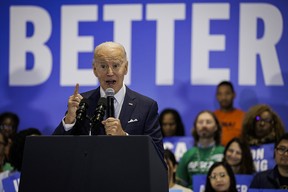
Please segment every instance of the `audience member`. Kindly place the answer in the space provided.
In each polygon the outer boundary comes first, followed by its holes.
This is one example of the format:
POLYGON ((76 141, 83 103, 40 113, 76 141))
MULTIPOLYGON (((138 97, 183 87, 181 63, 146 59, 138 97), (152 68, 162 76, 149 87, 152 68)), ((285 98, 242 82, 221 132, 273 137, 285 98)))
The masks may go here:
POLYGON ((22 130, 17 133, 16 134, 14 138, 13 142, 10 149, 10 157, 9 159, 11 164, 14 168, 15 171, 17 171, 21 172, 22 162, 24 152, 24 148, 27 135, 28 136, 37 136, 42 135, 40 131, 38 129, 34 128, 29 128, 22 130))
POLYGON ((9 156, 6 155, 10 153, 7 153, 8 149, 10 152, 9 137, 8 139, 5 133, 3 133, 3 130, 0 130, 0 161, 1 165, 0 166, 0 172, 10 171, 14 169, 13 168, 10 163, 9 160, 9 156))
POLYGON ((53 133, 55 135, 87 135, 91 133, 93 135, 120 135, 124 136, 129 135, 149 135, 156 145, 162 157, 164 152, 161 130, 159 122, 158 107, 157 102, 130 89, 124 85, 124 77, 128 71, 128 63, 125 49, 122 45, 114 42, 106 42, 97 46, 94 51, 93 70, 94 74, 98 79, 100 86, 96 89, 80 94, 78 93, 79 85, 77 84, 73 95, 71 95, 68 101, 68 110, 65 117, 53 133), (90 122, 86 118, 83 124, 76 120, 76 112, 82 99, 85 98, 89 103, 89 107, 87 110, 87 115, 91 117, 93 115, 100 97, 105 97, 105 89, 110 88, 114 89, 115 93, 114 97, 115 117, 109 117, 103 121, 100 125, 95 128, 91 129, 90 122))
POLYGON ((243 122, 241 138, 246 141, 247 141, 250 146, 255 145, 260 145, 274 142, 277 140, 284 134, 285 130, 284 126, 281 119, 280 118, 272 109, 272 108, 267 105, 261 104, 251 107, 249 110, 246 114, 244 119, 243 122))
POLYGON ((206 174, 213 163, 219 161, 223 160, 223 155, 224 147, 220 145, 221 133, 221 126, 215 115, 210 111, 201 111, 196 117, 194 121, 194 128, 192 132, 194 139, 194 147, 185 152, 177 168, 176 177, 179 181, 182 186, 187 186, 191 189, 193 184, 192 180, 194 174, 206 174))
POLYGON ((13 170, 13 167, 10 165, 9 160, 9 156, 10 148, 12 144, 13 140, 13 138, 17 132, 20 121, 18 115, 12 112, 5 112, 1 114, 0 115, 0 127, 2 131, 2 132, 8 140, 8 141, 5 147, 5 163, 3 167, 3 170, 13 170))
POLYGON ((3 179, 9 176, 10 171, 9 170, 5 170, 5 166, 7 158, 6 159, 5 148, 7 147, 8 143, 8 139, 4 133, 3 134, 3 130, 0 130, 0 192, 3 192, 2 178, 3 179))
POLYGON ((186 188, 180 185, 176 184, 175 171, 176 173, 177 163, 174 155, 170 150, 166 149, 164 151, 164 161, 166 162, 168 169, 168 177, 169 189, 178 189, 184 192, 192 192, 192 190, 188 188, 186 188))
MULTIPOLYGON (((26 136, 35 135, 41 135, 41 132, 37 129, 33 128, 29 128, 21 131, 15 134, 10 150, 10 155, 9 159, 12 166, 13 170, 8 170, 1 173, 0 174, 0 192, 1 192, 5 191, 3 189, 2 180, 9 177, 10 176, 17 172, 21 172, 22 161, 23 157, 25 140, 26 136)), ((1 135, 0 137, 1 139, 1 135)))
POLYGON ((263 189, 288 189, 288 133, 286 133, 277 141, 276 142, 274 148, 274 157, 276 164, 276 166, 272 169, 257 173, 254 177, 251 183, 250 188, 263 189))
POLYGON ((245 114, 244 111, 241 110, 234 107, 234 100, 236 96, 233 85, 231 82, 227 81, 223 81, 217 85, 216 97, 220 107, 218 110, 214 111, 214 113, 218 119, 221 124, 222 128, 222 138, 221 143, 224 147, 232 138, 236 137, 239 137, 241 133, 242 122, 245 114))
POLYGON ((0 127, 3 131, 3 132, 8 138, 12 138, 16 133, 18 129, 19 123, 20 121, 18 115, 14 113, 10 112, 5 112, 1 114, 0 115, 0 127))
POLYGON ((208 172, 206 181, 205 192, 238 192, 237 188, 236 187, 236 180, 233 172, 231 168, 227 163, 223 162, 215 162, 211 167, 208 172))
POLYGON ((223 162, 224 162, 230 165, 235 175, 236 174, 253 174, 255 171, 254 163, 252 157, 251 151, 249 145, 244 141, 238 138, 233 138, 233 139, 229 141, 225 148, 223 162))
POLYGON ((4 133, 3 134, 3 130, 0 130, 0 172, 6 171, 4 167, 5 164, 7 159, 5 151, 8 144, 8 139, 4 133))
POLYGON ((159 120, 162 133, 163 137, 178 136, 184 136, 185 134, 185 129, 180 115, 177 110, 169 108, 168 108, 166 109, 165 109, 160 113, 159 120))

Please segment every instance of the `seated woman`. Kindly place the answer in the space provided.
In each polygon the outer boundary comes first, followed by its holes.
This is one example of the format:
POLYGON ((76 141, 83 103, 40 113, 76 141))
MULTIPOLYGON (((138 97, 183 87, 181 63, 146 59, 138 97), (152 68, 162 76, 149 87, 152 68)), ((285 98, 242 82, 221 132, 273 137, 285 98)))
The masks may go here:
POLYGON ((227 163, 223 162, 215 162, 210 168, 207 175, 206 181, 205 192, 238 192, 236 186, 236 182, 234 174, 231 168, 227 163))
POLYGON ((242 128, 241 138, 245 141, 247 141, 250 146, 256 145, 260 145, 264 144, 273 143, 277 140, 284 134, 285 130, 283 123, 279 116, 274 112, 270 106, 262 104, 252 106, 246 114, 243 121, 242 128))
POLYGON ((180 115, 177 110, 170 108, 166 108, 168 109, 165 109, 160 113, 159 118, 160 125, 163 137, 179 136, 183 136, 185 135, 184 126, 180 115))
POLYGON ((166 149, 164 152, 164 159, 167 165, 168 169, 168 178, 169 190, 172 189, 178 189, 184 192, 192 192, 192 190, 190 189, 177 184, 176 183, 175 173, 176 171, 177 163, 174 155, 170 150, 166 149))
POLYGON ((235 175, 236 174, 252 174, 256 171, 254 165, 250 148, 248 144, 244 141, 238 138, 234 138, 228 142, 224 151, 224 155, 223 162, 224 162, 230 165, 235 175))

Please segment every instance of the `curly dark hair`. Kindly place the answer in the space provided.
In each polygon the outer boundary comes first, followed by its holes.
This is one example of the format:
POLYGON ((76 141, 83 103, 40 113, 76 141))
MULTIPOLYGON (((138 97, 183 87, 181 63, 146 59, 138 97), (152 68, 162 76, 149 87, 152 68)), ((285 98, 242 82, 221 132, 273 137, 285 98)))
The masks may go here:
POLYGON ((3 139, 3 143, 5 146, 9 143, 9 139, 5 133, 2 132, 4 131, 0 129, 0 134, 2 135, 3 139))
POLYGON ((226 170, 230 179, 230 185, 228 190, 226 191, 233 192, 238 192, 237 188, 236 187, 236 181, 235 176, 232 169, 227 163, 223 162, 215 162, 210 168, 207 174, 206 181, 205 192, 216 192, 214 188, 212 187, 211 182, 209 177, 210 177, 212 172, 215 168, 219 166, 223 166, 226 170))
POLYGON ((172 114, 175 120, 176 124, 176 131, 175 136, 185 136, 185 130, 184 125, 182 121, 181 117, 177 110, 170 108, 166 108, 168 109, 164 109, 160 114, 159 117, 159 121, 161 128, 162 135, 165 136, 162 129, 163 125, 163 119, 165 115, 170 113, 171 114, 172 114))
MULTIPOLYGON (((178 163, 177 162, 174 154, 171 150, 167 149, 165 149, 164 152, 164 159, 168 162, 169 159, 172 163, 174 168, 175 167, 176 167, 178 163)), ((174 171, 173 176, 173 180, 175 183, 176 179, 176 175, 174 171)))
POLYGON ((199 135, 197 134, 196 127, 197 121, 199 117, 202 113, 206 113, 210 114, 213 118, 217 127, 217 129, 214 135, 215 144, 218 145, 220 144, 221 139, 222 129, 221 125, 219 121, 213 112, 208 110, 204 110, 200 112, 199 112, 196 117, 193 124, 192 136, 194 137, 194 142, 195 140, 194 145, 196 146, 199 140, 199 135))
POLYGON ((255 168, 251 152, 251 150, 247 142, 242 140, 243 139, 237 138, 236 137, 234 138, 228 142, 225 148, 224 153, 223 162, 227 163, 226 159, 226 155, 227 151, 232 143, 237 142, 240 148, 242 153, 242 157, 239 165, 240 167, 237 173, 234 174, 251 174, 255 173, 255 168))
POLYGON ((267 143, 274 142, 280 138, 285 132, 284 124, 283 123, 281 119, 276 112, 274 112, 270 106, 263 104, 259 104, 250 108, 245 115, 245 116, 243 120, 242 127, 241 139, 247 141, 249 145, 259 145, 267 143), (255 118, 265 111, 269 112, 272 116, 273 121, 273 130, 269 136, 265 138, 257 139, 255 133, 255 118))
MULTIPOLYGON (((0 129, 0 138, 2 135, 2 138, 3 142, 2 140, 1 145, 3 145, 3 147, 6 147, 9 143, 9 139, 5 133, 4 133, 2 129, 0 129)), ((3 168, 2 166, 7 162, 9 157, 7 155, 5 152, 5 148, 4 148, 4 152, 3 157, 0 158, 2 158, 2 162, 0 164, 0 170, 4 171, 1 169, 3 168)))

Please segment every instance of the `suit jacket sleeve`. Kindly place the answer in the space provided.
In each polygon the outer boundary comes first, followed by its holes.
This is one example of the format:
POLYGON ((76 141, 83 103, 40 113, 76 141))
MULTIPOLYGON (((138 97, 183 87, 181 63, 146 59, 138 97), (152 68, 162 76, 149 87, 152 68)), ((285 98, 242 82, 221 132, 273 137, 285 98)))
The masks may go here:
MULTIPOLYGON (((71 130, 67 131, 65 131, 62 121, 58 124, 57 128, 54 130, 53 135, 88 135, 89 133, 89 129, 90 127, 89 122, 90 121, 86 120, 80 124, 80 123, 76 121, 76 123, 71 130)), ((88 99, 89 105, 89 109, 88 107, 87 114, 88 116, 92 116, 98 100, 99 100, 100 96, 100 88, 98 88, 81 94, 84 98, 88 99)), ((65 115, 67 112, 66 110, 66 112, 65 115)))
POLYGON ((156 102, 153 102, 150 110, 147 117, 146 124, 145 135, 150 135, 154 143, 157 147, 162 157, 164 156, 164 152, 162 136, 161 130, 159 122, 158 110, 158 106, 156 102))
POLYGON ((77 121, 76 123, 73 127, 73 128, 68 131, 65 131, 64 127, 62 123, 62 120, 52 134, 55 135, 88 135, 88 130, 87 130, 82 127, 87 127, 87 125, 83 126, 77 124, 77 121))
POLYGON ((119 118, 120 118, 123 129, 130 135, 149 135, 152 139, 155 145, 157 150, 163 159, 164 150, 163 146, 162 135, 160 127, 158 111, 158 106, 157 102, 150 98, 133 91, 127 87, 126 94, 119 118))

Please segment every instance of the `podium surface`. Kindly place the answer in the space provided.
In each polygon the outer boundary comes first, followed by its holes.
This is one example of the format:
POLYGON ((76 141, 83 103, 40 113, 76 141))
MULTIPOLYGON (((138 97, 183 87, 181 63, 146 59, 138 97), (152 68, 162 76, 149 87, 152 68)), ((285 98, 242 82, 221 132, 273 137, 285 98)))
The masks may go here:
POLYGON ((26 139, 21 176, 19 190, 21 192, 52 192, 84 192, 96 191, 103 192, 160 192, 164 192, 168 191, 167 171, 164 162, 160 157, 153 143, 152 139, 148 136, 72 136, 33 136, 26 139))

